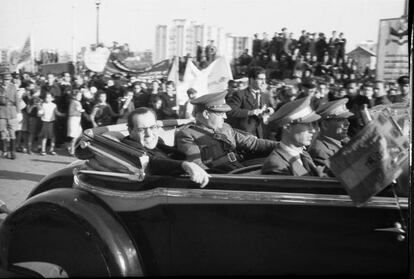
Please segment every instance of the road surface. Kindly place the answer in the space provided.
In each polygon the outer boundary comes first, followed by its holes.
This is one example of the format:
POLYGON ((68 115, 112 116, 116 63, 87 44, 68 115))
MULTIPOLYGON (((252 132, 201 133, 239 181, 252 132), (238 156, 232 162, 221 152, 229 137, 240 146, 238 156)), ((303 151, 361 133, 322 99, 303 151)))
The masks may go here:
MULTIPOLYGON (((14 160, 4 158, 0 158, 0 200, 6 203, 7 207, 12 210, 22 204, 30 192, 43 177, 62 168, 76 159, 77 158, 71 156, 63 149, 56 150, 58 155, 49 155, 42 156, 38 153, 34 153, 30 155, 21 153, 16 153, 18 157, 14 160)), ((4 215, 0 215, 0 219, 4 218, 4 215)))

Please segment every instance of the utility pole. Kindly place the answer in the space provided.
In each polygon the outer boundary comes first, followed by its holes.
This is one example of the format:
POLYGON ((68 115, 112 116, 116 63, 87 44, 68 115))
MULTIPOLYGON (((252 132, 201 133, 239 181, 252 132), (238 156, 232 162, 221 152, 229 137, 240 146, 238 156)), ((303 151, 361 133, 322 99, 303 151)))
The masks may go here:
POLYGON ((96 17, 96 44, 98 47, 99 41, 99 11, 100 5, 102 1, 101 0, 97 0, 95 1, 97 14, 96 17))

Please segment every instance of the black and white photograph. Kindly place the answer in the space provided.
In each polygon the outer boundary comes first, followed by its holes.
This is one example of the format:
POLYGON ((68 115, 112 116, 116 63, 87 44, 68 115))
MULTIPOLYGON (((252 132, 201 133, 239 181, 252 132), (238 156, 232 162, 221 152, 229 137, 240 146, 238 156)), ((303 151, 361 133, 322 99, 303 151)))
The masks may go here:
POLYGON ((281 278, 414 278, 412 218, 412 103, 413 27, 412 0, 0 0, 0 278, 33 277, 57 278, 76 277, 217 276, 273 276, 281 278))

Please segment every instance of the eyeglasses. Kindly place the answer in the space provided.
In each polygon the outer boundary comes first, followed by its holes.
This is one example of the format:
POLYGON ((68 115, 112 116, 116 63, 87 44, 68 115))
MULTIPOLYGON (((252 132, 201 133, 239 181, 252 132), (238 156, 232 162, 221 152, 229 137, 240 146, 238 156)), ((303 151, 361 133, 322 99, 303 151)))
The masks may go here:
POLYGON ((143 127, 135 128, 135 132, 136 131, 141 134, 143 134, 148 131, 154 131, 160 127, 157 125, 153 125, 148 127, 143 127))

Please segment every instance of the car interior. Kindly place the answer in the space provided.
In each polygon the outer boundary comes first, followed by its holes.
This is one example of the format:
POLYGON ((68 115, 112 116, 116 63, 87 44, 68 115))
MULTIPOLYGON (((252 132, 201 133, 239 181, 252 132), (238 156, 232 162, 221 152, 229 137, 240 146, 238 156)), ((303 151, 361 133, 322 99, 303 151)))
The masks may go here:
MULTIPOLYGON (((78 158, 86 161, 80 172, 85 181, 92 181, 94 185, 111 188, 115 181, 118 190, 143 190, 152 188, 156 185, 167 185, 171 187, 188 188, 199 188, 185 174, 174 178, 156 175, 145 176, 138 158, 144 155, 142 151, 121 142, 123 138, 129 134, 126 123, 85 130, 83 135, 77 142, 76 154, 78 158)), ((346 191, 336 178, 301 176, 264 175, 260 174, 263 158, 254 158, 242 163, 246 166, 223 174, 212 174, 208 189, 222 188, 223 183, 226 184, 226 189, 230 189, 261 190, 278 189, 278 191, 290 191, 296 188, 299 192, 337 194, 346 195, 346 191)), ((190 122, 184 118, 158 121, 160 128, 160 137, 167 145, 174 146, 174 135, 176 130, 190 122)), ((385 196, 392 196, 393 192, 387 187, 383 192, 385 196)), ((406 196, 403 192, 399 189, 399 194, 406 196)))

